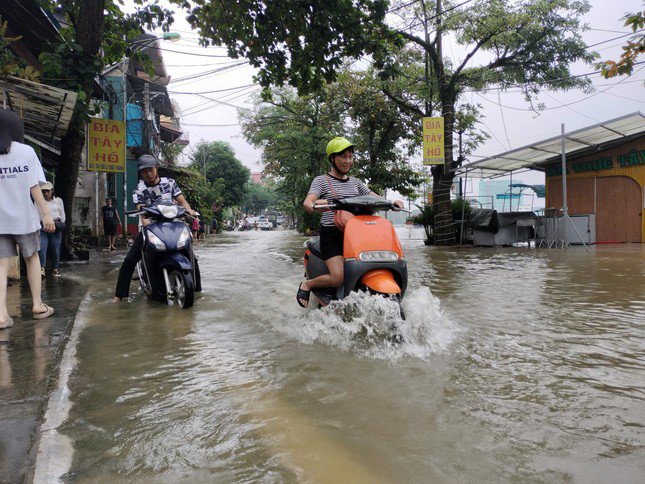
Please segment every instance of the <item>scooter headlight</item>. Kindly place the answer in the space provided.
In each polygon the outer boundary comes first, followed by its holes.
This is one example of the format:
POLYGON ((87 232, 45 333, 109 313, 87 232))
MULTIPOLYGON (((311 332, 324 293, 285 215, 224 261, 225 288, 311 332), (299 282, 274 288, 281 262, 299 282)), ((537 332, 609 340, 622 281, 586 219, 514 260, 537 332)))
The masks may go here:
POLYGON ((147 234, 148 238, 148 242, 154 246, 157 250, 166 250, 166 247, 163 241, 156 235, 151 231, 148 231, 147 234))
POLYGON ((177 217, 179 212, 179 207, 176 205, 159 205, 158 207, 161 214, 167 219, 172 219, 177 217))
POLYGON ((177 248, 182 248, 186 246, 191 239, 191 234, 187 227, 184 227, 179 237, 177 244, 177 248))
POLYGON ((366 262, 394 262, 398 260, 399 256, 397 252, 391 251, 368 251, 359 253, 359 260, 366 262))

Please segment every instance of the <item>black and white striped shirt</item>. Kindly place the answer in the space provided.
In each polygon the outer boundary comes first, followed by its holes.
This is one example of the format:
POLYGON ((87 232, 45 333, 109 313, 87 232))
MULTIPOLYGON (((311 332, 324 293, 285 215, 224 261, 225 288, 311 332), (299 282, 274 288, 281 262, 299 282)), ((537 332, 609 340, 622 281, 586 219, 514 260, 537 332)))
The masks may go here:
POLYGON ((147 206, 152 204, 161 200, 171 202, 179 196, 183 194, 182 193, 175 180, 171 178, 161 177, 158 184, 150 187, 146 185, 144 181, 140 180, 133 194, 133 201, 135 205, 142 205, 147 206))
MULTIPOLYGON (((315 194, 320 199, 328 200, 337 199, 342 199, 355 196, 369 194, 371 191, 365 184, 354 177, 349 177, 345 179, 339 179, 330 175, 322 175, 316 177, 312 182, 308 195, 315 194)), ((334 211, 327 211, 322 214, 321 221, 321 225, 326 226, 335 226, 333 221, 334 215, 334 211)))

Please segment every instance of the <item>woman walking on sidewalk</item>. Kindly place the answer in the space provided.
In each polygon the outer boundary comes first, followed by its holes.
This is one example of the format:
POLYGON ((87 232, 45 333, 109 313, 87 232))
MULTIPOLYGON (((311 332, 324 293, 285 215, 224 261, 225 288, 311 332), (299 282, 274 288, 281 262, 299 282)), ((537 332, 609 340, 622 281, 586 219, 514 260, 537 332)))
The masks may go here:
POLYGON ((53 276, 60 276, 60 255, 63 233, 66 226, 65 222, 66 218, 62 199, 54 196, 52 183, 47 182, 41 186, 41 190, 46 203, 55 224, 55 232, 51 233, 45 231, 41 231, 40 236, 40 247, 39 254, 42 276, 45 276, 45 272, 48 252, 49 248, 53 261, 53 276))
POLYGON ((41 319, 51 316, 55 310, 41 301, 41 276, 39 256, 40 238, 39 232, 41 219, 45 232, 55 232, 55 226, 44 199, 39 184, 46 181, 40 162, 35 152, 30 146, 22 144, 24 137, 24 126, 19 116, 12 111, 0 109, 0 192, 2 196, 0 200, 0 330, 13 325, 13 320, 9 315, 7 308, 7 280, 11 257, 17 256, 16 245, 20 246, 20 251, 26 263, 28 280, 32 297, 32 311, 34 319, 41 319))

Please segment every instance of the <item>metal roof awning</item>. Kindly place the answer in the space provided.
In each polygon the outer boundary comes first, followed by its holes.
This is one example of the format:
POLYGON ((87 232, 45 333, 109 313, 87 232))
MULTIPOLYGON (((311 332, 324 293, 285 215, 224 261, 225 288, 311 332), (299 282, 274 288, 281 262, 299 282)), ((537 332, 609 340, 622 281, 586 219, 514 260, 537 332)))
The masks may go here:
POLYGON ((545 198, 546 193, 546 189, 545 185, 531 185, 520 183, 513 183, 509 185, 509 188, 529 188, 533 190, 537 197, 541 198, 545 198))
MULTIPOLYGON (((462 176, 466 174, 470 177, 488 178, 502 175, 519 170, 537 169, 543 171, 544 165, 560 159, 562 147, 562 136, 557 136, 497 155, 463 166, 457 170, 457 176, 462 176)), ((645 132, 645 115, 639 112, 635 112, 624 116, 606 121, 595 125, 570 132, 565 134, 565 152, 569 156, 599 149, 603 145, 619 142, 625 139, 645 132)))
POLYGON ((18 113, 24 121, 25 131, 25 136, 38 145, 55 153, 60 154, 54 143, 66 134, 73 112, 77 97, 76 93, 51 86, 9 76, 0 80, 0 91, 4 109, 10 109, 18 113))

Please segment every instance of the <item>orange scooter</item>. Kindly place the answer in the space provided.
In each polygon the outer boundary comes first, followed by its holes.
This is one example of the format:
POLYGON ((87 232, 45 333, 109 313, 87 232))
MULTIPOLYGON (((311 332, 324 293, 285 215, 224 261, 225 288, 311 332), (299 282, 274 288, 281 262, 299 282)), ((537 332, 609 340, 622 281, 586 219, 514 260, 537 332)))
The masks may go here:
MULTIPOLYGON (((344 299, 350 292, 360 290, 384 296, 401 302, 406 290, 408 277, 406 261, 398 237, 392 224, 387 220, 374 214, 379 211, 400 210, 390 201, 377 197, 365 195, 336 200, 321 207, 333 210, 344 210, 356 215, 347 222, 344 233, 344 282, 340 287, 315 288, 311 291, 322 307, 334 300, 344 299)), ((319 237, 314 237, 305 242, 304 266, 306 279, 311 279, 328 273, 327 266, 321 258, 319 237)))

